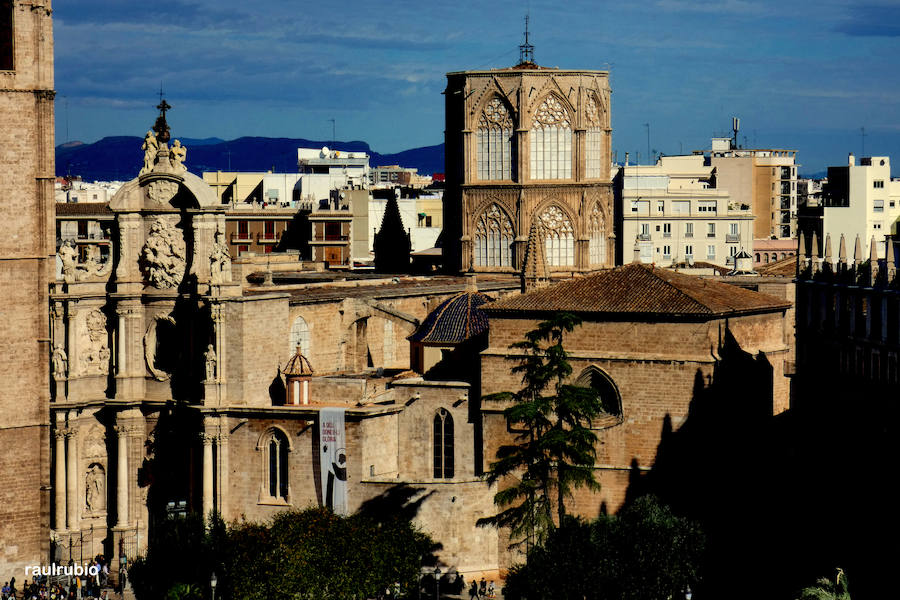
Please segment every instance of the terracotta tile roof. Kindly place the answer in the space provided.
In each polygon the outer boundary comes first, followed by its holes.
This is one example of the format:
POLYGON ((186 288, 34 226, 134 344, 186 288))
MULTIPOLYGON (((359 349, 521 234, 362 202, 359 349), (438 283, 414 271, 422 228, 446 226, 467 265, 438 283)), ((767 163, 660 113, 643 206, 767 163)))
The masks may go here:
POLYGON ((571 280, 540 290, 503 299, 481 309, 487 313, 571 311, 578 313, 627 313, 657 316, 719 317, 734 314, 765 312, 789 308, 791 304, 779 298, 702 278, 642 264, 630 264, 571 280))
POLYGON ((757 265, 756 270, 761 276, 779 277, 792 277, 796 276, 797 262, 797 256, 793 255, 767 264, 757 265))
POLYGON ((77 203, 55 203, 56 216, 95 216, 114 217, 113 213, 106 202, 82 202, 77 203))

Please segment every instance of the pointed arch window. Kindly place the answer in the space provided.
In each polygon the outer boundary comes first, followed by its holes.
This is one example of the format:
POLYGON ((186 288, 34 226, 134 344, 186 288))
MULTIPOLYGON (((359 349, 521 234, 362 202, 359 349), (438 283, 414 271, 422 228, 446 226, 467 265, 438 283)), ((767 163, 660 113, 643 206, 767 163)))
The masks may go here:
POLYGON ((620 423, 623 415, 622 401, 620 393, 616 385, 610 376, 598 367, 592 365, 583 370, 574 384, 581 387, 588 387, 594 389, 598 394, 602 409, 604 414, 595 419, 593 427, 605 427, 615 423, 620 423), (616 417, 611 424, 610 417, 616 417))
POLYGON ((586 147, 585 178, 600 178, 603 174, 603 157, 604 136, 601 108, 595 97, 591 94, 588 98, 586 105, 586 124, 585 143, 586 147))
POLYGON ((535 113, 530 134, 530 179, 570 179, 572 175, 572 138, 571 119, 566 109, 555 96, 551 95, 544 100, 535 113))
POLYGON ((546 257, 548 266, 574 266, 574 230, 571 222, 566 214, 556 205, 550 205, 539 217, 545 237, 546 257))
POLYGON ((287 356, 294 355, 298 346, 299 346, 303 355, 309 358, 311 347, 311 341, 309 327, 303 316, 298 316, 294 321, 291 328, 290 339, 290 343, 287 356))
POLYGON ((454 474, 454 425, 452 416, 445 408, 440 408, 435 415, 433 422, 433 431, 434 449, 433 453, 434 465, 434 478, 439 479, 453 478, 454 474))
POLYGON ((591 265, 605 265, 607 258, 607 239, 605 219, 598 203, 595 203, 590 216, 589 228, 589 256, 591 265))
POLYGON ((494 97, 485 107, 480 117, 476 134, 477 152, 477 166, 478 180, 511 180, 513 176, 513 146, 512 142, 513 128, 513 123, 508 109, 500 98, 494 97))
POLYGON ((512 222, 503 209, 494 202, 476 219, 474 237, 474 266, 492 266, 507 267, 512 265, 511 249, 514 239, 512 222))

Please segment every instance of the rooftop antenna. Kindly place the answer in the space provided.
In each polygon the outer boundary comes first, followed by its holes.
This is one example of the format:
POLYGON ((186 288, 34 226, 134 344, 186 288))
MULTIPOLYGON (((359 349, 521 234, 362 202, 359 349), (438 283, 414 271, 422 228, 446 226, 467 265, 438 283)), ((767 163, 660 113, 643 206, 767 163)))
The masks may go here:
POLYGON ((529 43, 529 14, 526 12, 525 19, 524 44, 519 46, 520 52, 520 59, 519 64, 534 64, 534 49, 533 45, 529 43))
POLYGON ((733 117, 732 120, 732 132, 733 130, 732 147, 735 149, 739 147, 737 142, 738 138, 738 133, 740 129, 740 119, 737 117, 733 117))
POLYGON ((865 138, 867 134, 865 132, 865 127, 861 127, 860 130, 861 134, 862 146, 862 150, 861 157, 865 157, 865 138))

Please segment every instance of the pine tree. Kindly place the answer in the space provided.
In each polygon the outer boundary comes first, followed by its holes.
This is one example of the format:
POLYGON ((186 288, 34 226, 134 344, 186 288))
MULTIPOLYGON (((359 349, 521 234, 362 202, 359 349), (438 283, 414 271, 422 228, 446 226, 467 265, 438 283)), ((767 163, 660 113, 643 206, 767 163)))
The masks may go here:
POLYGON ((525 541, 529 546, 543 541, 548 531, 555 527, 551 510, 555 499, 558 523, 562 523, 566 517, 565 501, 578 486, 596 490, 600 487, 594 476, 593 466, 596 458, 596 436, 590 428, 591 420, 604 410, 598 390, 564 383, 573 371, 562 343, 564 336, 580 324, 580 319, 573 314, 559 313, 526 334, 523 341, 513 344, 509 347, 525 354, 511 372, 522 375, 523 388, 518 391, 492 394, 485 399, 514 402, 504 412, 508 422, 518 431, 513 444, 500 447, 486 477, 491 486, 503 479, 515 480, 512 484, 496 493, 493 501, 502 510, 497 514, 477 521, 480 526, 492 525, 511 528, 511 538, 525 541))

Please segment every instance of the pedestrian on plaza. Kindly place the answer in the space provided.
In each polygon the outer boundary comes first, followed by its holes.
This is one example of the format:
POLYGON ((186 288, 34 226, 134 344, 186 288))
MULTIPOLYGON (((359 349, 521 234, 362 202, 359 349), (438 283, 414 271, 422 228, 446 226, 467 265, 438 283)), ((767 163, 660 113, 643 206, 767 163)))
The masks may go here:
POLYGON ((488 584, 488 588, 487 589, 489 598, 495 598, 495 586, 493 580, 490 580, 488 584))
POLYGON ((483 577, 480 581, 479 586, 479 593, 481 597, 486 597, 487 593, 487 585, 486 581, 483 577))
POLYGON ((473 579, 471 586, 469 590, 470 600, 479 600, 480 596, 479 595, 477 582, 473 579))

